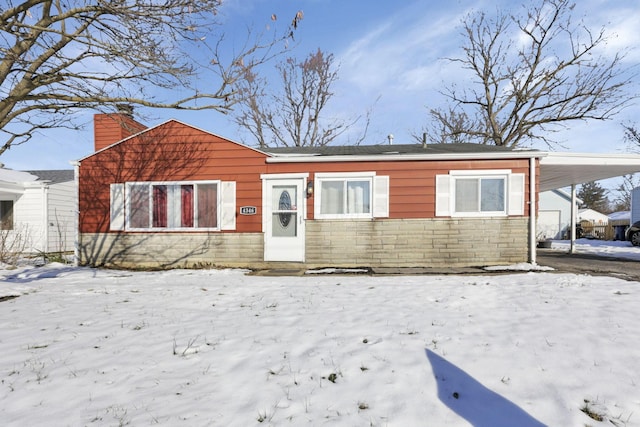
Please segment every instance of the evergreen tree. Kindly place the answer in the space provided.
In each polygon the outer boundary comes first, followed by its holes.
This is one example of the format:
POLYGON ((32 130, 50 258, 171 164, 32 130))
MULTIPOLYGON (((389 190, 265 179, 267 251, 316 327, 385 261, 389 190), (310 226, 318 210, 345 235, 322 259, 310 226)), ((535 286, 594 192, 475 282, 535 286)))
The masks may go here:
POLYGON ((608 191, 597 182, 592 181, 582 184, 577 192, 577 197, 583 200, 583 207, 592 209, 602 213, 609 213, 610 209, 608 195, 607 196, 608 191))

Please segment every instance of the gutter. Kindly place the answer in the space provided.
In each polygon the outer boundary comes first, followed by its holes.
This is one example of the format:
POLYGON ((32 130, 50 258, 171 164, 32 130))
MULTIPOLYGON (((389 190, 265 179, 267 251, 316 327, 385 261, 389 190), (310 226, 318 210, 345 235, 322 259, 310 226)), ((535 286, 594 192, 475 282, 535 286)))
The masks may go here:
POLYGON ((5 182, 2 182, 1 186, 2 188, 2 192, 5 193, 16 194, 20 195, 24 194, 25 189, 27 185, 21 184, 5 182))

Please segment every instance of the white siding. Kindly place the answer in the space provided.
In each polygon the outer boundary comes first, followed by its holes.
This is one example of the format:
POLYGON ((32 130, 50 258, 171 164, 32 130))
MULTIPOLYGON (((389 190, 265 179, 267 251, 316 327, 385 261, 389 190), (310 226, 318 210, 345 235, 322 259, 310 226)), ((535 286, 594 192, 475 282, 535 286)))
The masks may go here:
POLYGON ((29 253, 69 251, 73 251, 75 244, 75 222, 77 206, 75 185, 73 181, 49 185, 28 183, 22 194, 16 193, 11 195, 14 201, 14 228, 9 234, 10 239, 19 239, 21 243, 17 243, 13 246, 29 253))
POLYGON ((538 221, 538 231, 539 237, 543 237, 551 239, 562 239, 570 226, 571 216, 571 195, 561 190, 551 190, 545 192, 539 193, 539 211, 538 216, 548 218, 552 215, 557 216, 558 211, 560 214, 559 223, 553 227, 548 223, 538 221), (546 211, 550 213, 545 214, 546 211))
POLYGON ((47 252, 61 252, 73 251, 75 238, 77 201, 75 186, 74 181, 69 181, 62 183, 54 184, 50 185, 48 195, 48 210, 47 214, 48 236, 48 245, 47 252))
POLYGON ((39 186, 25 188, 24 194, 18 195, 14 207, 14 229, 13 233, 15 237, 25 242, 24 251, 29 252, 43 252, 47 250, 45 229, 43 227, 45 219, 44 198, 44 189, 39 186))

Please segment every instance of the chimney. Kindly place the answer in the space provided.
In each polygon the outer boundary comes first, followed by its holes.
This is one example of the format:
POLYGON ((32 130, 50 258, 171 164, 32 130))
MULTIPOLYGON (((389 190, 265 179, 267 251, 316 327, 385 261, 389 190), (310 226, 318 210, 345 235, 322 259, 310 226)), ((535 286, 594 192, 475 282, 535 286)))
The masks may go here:
POLYGON ((95 151, 98 151, 108 146, 148 128, 133 119, 133 107, 129 105, 118 105, 118 112, 114 113, 94 114, 94 143, 95 151))

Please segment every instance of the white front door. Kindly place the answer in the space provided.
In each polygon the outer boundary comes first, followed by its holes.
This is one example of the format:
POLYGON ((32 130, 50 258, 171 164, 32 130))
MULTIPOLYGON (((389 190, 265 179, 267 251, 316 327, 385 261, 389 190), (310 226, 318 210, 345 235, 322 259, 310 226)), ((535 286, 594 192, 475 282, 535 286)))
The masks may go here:
POLYGON ((304 180, 303 178, 287 179, 274 179, 266 178, 264 182, 264 213, 263 217, 264 241, 264 261, 288 261, 303 262, 305 258, 305 231, 304 180))

